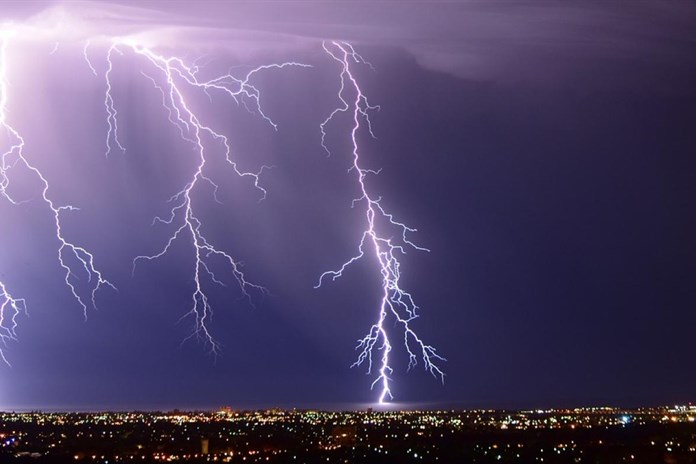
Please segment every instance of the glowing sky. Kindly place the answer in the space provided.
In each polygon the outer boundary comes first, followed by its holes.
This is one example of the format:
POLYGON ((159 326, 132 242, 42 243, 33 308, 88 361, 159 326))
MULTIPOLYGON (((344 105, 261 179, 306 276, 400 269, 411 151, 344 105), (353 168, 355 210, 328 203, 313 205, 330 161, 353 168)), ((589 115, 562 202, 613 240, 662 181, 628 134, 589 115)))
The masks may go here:
POLYGON ((689 330, 696 321, 694 310, 696 162, 695 107, 696 48, 690 35, 696 12, 680 2, 645 2, 631 9, 594 2, 569 7, 541 2, 516 6, 478 2, 443 3, 345 2, 145 2, 134 8, 126 2, 2 2, 0 16, 15 33, 7 52, 8 120, 25 137, 25 156, 47 176, 55 201, 80 207, 64 217, 65 234, 94 253, 99 269, 119 290, 101 289, 87 319, 64 283, 47 208, 36 200, 41 187, 30 173, 17 173, 15 195, 33 200, 19 206, 0 200, 0 281, 28 303, 29 317, 18 316, 17 338, 3 350, 14 367, 0 366, 0 407, 162 407, 318 404, 367 402, 377 399, 363 368, 349 368, 356 358, 355 343, 374 322, 380 299, 379 272, 370 260, 354 264, 342 278, 315 290, 319 276, 354 255, 364 224, 364 210, 350 206, 358 191, 351 168, 350 120, 337 121, 327 136, 331 157, 322 149, 320 125, 337 105, 340 67, 322 48, 322 39, 348 40, 372 65, 355 68, 363 90, 381 110, 371 115, 376 139, 359 137, 366 169, 382 170, 369 184, 388 210, 417 230, 415 241, 431 252, 410 251, 402 258, 402 281, 421 307, 416 331, 446 357, 444 386, 419 368, 407 374, 408 357, 394 350, 394 393, 398 401, 497 406, 688 401, 696 386, 696 374, 686 367, 693 354, 689 330), (185 185, 196 160, 162 107, 162 95, 141 72, 152 72, 133 56, 114 55, 112 82, 121 140, 126 150, 104 156, 108 125, 105 101, 106 52, 112 36, 129 36, 154 50, 199 64, 205 77, 230 72, 237 76, 266 63, 292 61, 313 66, 271 70, 255 77, 264 112, 277 126, 277 132, 262 116, 228 99, 192 98, 192 108, 226 136, 242 172, 273 165, 259 177, 267 196, 227 169, 219 157, 212 161, 220 204, 201 194, 193 202, 211 240, 243 263, 246 276, 270 292, 253 296, 253 308, 233 286, 209 290, 215 315, 209 326, 222 351, 214 360, 203 344, 188 340, 192 320, 179 320, 190 308, 192 286, 190 245, 184 240, 162 259, 132 268, 132 258, 157 252, 172 232, 151 222, 169 211, 168 199, 185 185), (95 76, 82 55, 87 40, 89 57, 95 76))

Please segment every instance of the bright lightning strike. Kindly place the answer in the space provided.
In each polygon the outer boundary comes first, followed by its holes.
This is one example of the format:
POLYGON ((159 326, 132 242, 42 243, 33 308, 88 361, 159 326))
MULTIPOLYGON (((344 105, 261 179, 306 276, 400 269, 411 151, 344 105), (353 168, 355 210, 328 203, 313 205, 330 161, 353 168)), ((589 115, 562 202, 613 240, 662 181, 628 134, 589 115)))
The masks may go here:
POLYGON ((419 352, 426 371, 444 382, 445 373, 438 367, 438 362, 445 361, 432 346, 425 344, 412 329, 412 323, 418 316, 418 308, 411 294, 400 287, 401 272, 398 255, 406 253, 406 247, 424 251, 429 251, 414 244, 407 236, 416 230, 395 220, 393 215, 384 210, 379 198, 370 193, 367 183, 367 176, 378 172, 363 167, 357 138, 360 131, 365 129, 373 136, 369 114, 370 110, 379 109, 370 105, 351 69, 356 64, 363 64, 372 67, 346 42, 323 43, 324 51, 341 66, 339 97, 341 105, 334 110, 320 126, 322 137, 322 146, 329 152, 325 142, 327 125, 340 113, 346 113, 352 116, 352 164, 349 172, 355 172, 361 195, 353 201, 353 206, 364 205, 366 224, 358 249, 358 254, 348 260, 337 270, 327 271, 320 276, 318 288, 325 278, 338 279, 349 266, 368 254, 374 255, 382 277, 382 294, 378 317, 366 336, 357 342, 358 357, 353 366, 367 365, 367 373, 371 374, 376 363, 377 375, 371 387, 380 386, 379 403, 393 399, 390 375, 394 372, 390 362, 390 353, 393 348, 386 322, 391 319, 403 330, 403 343, 409 357, 408 370, 417 365, 419 352), (380 224, 387 224, 401 231, 398 240, 388 236, 380 224), (378 356, 378 360, 373 362, 373 356, 378 356))
POLYGON ((20 298, 15 298, 11 295, 2 281, 0 281, 0 343, 3 345, 0 348, 0 357, 7 365, 11 365, 5 356, 2 347, 6 346, 8 341, 16 339, 17 316, 22 312, 26 313, 26 307, 25 300, 20 298))
MULTIPOLYGON (((78 210, 74 205, 59 205, 49 196, 50 184, 42 172, 27 159, 24 153, 25 141, 8 121, 9 84, 7 75, 8 63, 7 52, 12 31, 4 28, 0 33, 0 127, 9 141, 9 147, 0 152, 0 195, 15 206, 25 202, 15 199, 10 192, 12 170, 22 166, 30 171, 39 179, 42 186, 41 197, 54 219, 54 233, 58 243, 58 260, 65 273, 64 280, 72 295, 83 309, 84 317, 87 318, 88 304, 86 297, 76 286, 76 280, 86 277, 89 302, 92 307, 96 307, 96 293, 103 287, 108 286, 115 290, 114 286, 109 282, 95 266, 93 253, 67 239, 62 230, 63 213, 78 210)), ((26 310, 24 299, 12 297, 4 285, 0 285, 0 317, 4 324, 6 312, 11 312, 10 323, 6 326, 0 324, 3 333, 0 338, 4 342, 15 337, 16 317, 20 309, 26 310)), ((3 355, 3 360, 7 361, 3 355)))
MULTIPOLYGON (((182 317, 191 317, 194 321, 193 331, 188 338, 197 337, 209 347, 211 353, 218 354, 220 346, 210 332, 207 324, 213 314, 206 288, 212 284, 225 285, 213 270, 213 259, 223 262, 240 288, 243 295, 251 302, 251 290, 263 293, 266 289, 247 280, 240 263, 229 254, 213 245, 203 233, 203 223, 193 207, 192 197, 201 184, 212 186, 214 197, 219 187, 210 177, 207 165, 211 153, 221 149, 224 159, 235 174, 243 178, 249 178, 265 199, 266 192, 260 184, 260 174, 268 167, 264 166, 257 172, 248 172, 240 170, 232 158, 230 144, 226 136, 203 123, 199 115, 193 111, 187 102, 186 93, 197 91, 202 92, 212 99, 214 94, 228 97, 250 109, 247 102, 252 103, 255 111, 276 130, 276 124, 261 109, 261 92, 251 82, 254 75, 265 70, 292 67, 311 67, 304 64, 292 62, 259 66, 250 71, 241 79, 228 73, 208 80, 199 79, 199 66, 187 65, 181 58, 163 56, 148 48, 128 40, 119 40, 110 46, 106 55, 107 60, 105 105, 107 116, 107 155, 116 148, 126 151, 119 139, 117 110, 114 102, 111 76, 114 66, 115 54, 133 53, 151 66, 153 74, 141 73, 161 93, 163 109, 167 112, 169 122, 177 128, 183 142, 192 146, 197 154, 197 163, 187 183, 170 198, 171 208, 166 217, 156 217, 153 222, 172 227, 173 231, 162 249, 154 254, 137 256, 133 261, 134 272, 137 262, 154 260, 166 254, 177 239, 187 237, 192 242, 194 259, 193 277, 194 287, 191 297, 191 310, 182 317)), ((96 72, 88 57, 87 44, 84 49, 85 58, 91 70, 96 72)))
MULTIPOLYGON (((130 39, 119 39, 109 43, 106 56, 104 108, 106 112, 106 154, 126 150, 119 133, 117 103, 114 99, 113 71, 117 59, 127 55, 143 62, 148 70, 140 72, 161 95, 161 106, 171 124, 178 130, 182 143, 190 145, 195 153, 196 164, 185 184, 170 199, 171 207, 166 216, 154 218, 153 224, 160 224, 172 230, 159 252, 137 256, 133 261, 134 272, 138 262, 155 260, 167 254, 176 240, 190 240, 193 253, 191 308, 183 317, 191 317, 194 321, 191 337, 199 337, 215 355, 220 348, 207 327, 212 315, 208 288, 229 281, 236 282, 244 296, 251 300, 251 291, 265 292, 263 288, 247 280, 240 263, 229 253, 215 246, 204 234, 204 224, 194 206, 194 198, 204 186, 213 189, 214 200, 219 187, 212 177, 210 162, 212 156, 221 156, 235 174, 251 181, 265 198, 266 191, 259 185, 264 166, 257 172, 241 171, 233 159, 228 136, 208 125, 188 102, 192 94, 229 98, 256 113, 275 130, 277 124, 262 110, 260 90, 252 83, 256 74, 267 70, 309 66, 294 61, 260 66, 238 78, 229 73, 203 80, 198 64, 188 65, 180 57, 163 55, 130 39), (223 263, 228 273, 225 277, 213 271, 217 263, 223 263)), ((392 399, 390 354, 393 348, 388 320, 401 329, 403 343, 409 358, 408 369, 415 367, 420 357, 427 371, 444 381, 444 374, 438 365, 444 358, 419 338, 412 328, 418 309, 411 294, 401 288, 399 255, 410 248, 427 251, 407 238, 415 229, 395 220, 368 187, 367 176, 378 172, 365 168, 361 158, 357 137, 364 130, 373 135, 369 112, 378 108, 369 104, 351 69, 357 65, 371 66, 348 43, 332 42, 323 44, 324 51, 341 66, 340 87, 337 96, 340 104, 320 125, 323 147, 328 151, 325 128, 342 114, 351 117, 352 165, 349 171, 355 174, 361 194, 353 202, 353 207, 364 207, 366 223, 356 254, 336 270, 322 273, 318 287, 326 278, 337 279, 352 264, 367 255, 373 255, 382 277, 382 294, 378 317, 365 337, 358 341, 359 356, 353 366, 367 365, 368 374, 377 373, 371 387, 380 386, 379 403, 392 399), (400 231, 395 239, 388 234, 393 228, 400 231)), ((114 287, 95 267, 93 254, 65 238, 62 227, 64 213, 78 209, 71 205, 58 205, 49 195, 50 185, 40 170, 24 156, 25 141, 8 121, 9 85, 7 75, 7 56, 9 33, 0 28, 0 125, 9 144, 0 154, 0 195, 15 206, 23 202, 13 197, 11 187, 12 169, 23 168, 34 174, 42 184, 41 197, 53 214, 59 262, 65 272, 65 283, 87 316, 88 308, 83 286, 88 285, 91 305, 96 306, 96 292, 103 286, 114 287), (78 276, 86 277, 88 283, 76 288, 78 276)), ((25 300, 12 295, 4 283, 0 281, 0 344, 16 339, 17 316, 26 310, 25 300)), ((94 76, 99 75, 90 57, 90 41, 83 48, 84 58, 94 76)), ((7 363, 4 353, 0 349, 0 357, 7 363)))

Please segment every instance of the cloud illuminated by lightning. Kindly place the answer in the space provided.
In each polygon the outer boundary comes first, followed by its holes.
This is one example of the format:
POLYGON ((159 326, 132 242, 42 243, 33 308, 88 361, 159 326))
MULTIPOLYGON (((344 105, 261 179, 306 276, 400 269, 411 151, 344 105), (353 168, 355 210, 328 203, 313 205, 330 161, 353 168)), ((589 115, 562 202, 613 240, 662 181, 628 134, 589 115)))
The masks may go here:
MULTIPOLYGON (((161 54, 133 36, 115 39, 91 34, 82 41, 84 58, 92 73, 99 77, 94 58, 95 44, 100 47, 106 40, 103 76, 105 84, 104 105, 106 116, 106 155, 125 151, 127 147, 119 130, 118 102, 115 98, 114 68, 121 59, 134 59, 143 62, 146 69, 140 73, 161 97, 162 109, 168 120, 178 131, 181 141, 194 149, 196 162, 185 184, 170 197, 171 208, 165 216, 155 218, 153 222, 172 230, 159 252, 137 256, 133 261, 133 271, 140 262, 155 260, 166 255, 177 240, 190 242, 193 257, 191 308, 185 315, 194 320, 191 337, 198 337, 216 354, 220 347, 208 329, 212 312, 208 288, 230 281, 237 283, 243 295, 250 299, 252 291, 264 292, 263 288, 247 280, 240 263, 229 253, 220 249, 206 237, 204 224, 194 205, 194 198, 205 187, 212 187, 214 200, 218 187, 210 168, 212 156, 221 156, 234 174, 251 181, 264 198, 266 192, 259 183, 264 167, 255 172, 240 171, 232 155, 229 141, 223 130, 211 127, 189 102, 202 93, 210 98, 228 98, 256 113, 275 130, 277 124, 262 110, 260 89, 253 84, 255 75, 266 70, 310 66, 292 61, 256 67, 240 77, 227 73, 205 80, 197 64, 188 64, 180 57, 161 54), (227 275, 215 271, 220 263, 224 264, 227 275)), ((368 187, 368 176, 378 172, 365 168, 356 137, 364 130, 373 135, 369 112, 377 108, 369 104, 352 71, 355 65, 371 66, 346 42, 323 43, 324 51, 341 66, 340 87, 337 95, 340 105, 321 123, 322 145, 327 151, 326 130, 341 114, 351 118, 352 164, 350 172, 355 174, 361 194, 353 202, 353 207, 364 208, 366 223, 356 254, 336 270, 324 272, 318 282, 339 278, 350 265, 366 256, 374 259, 381 274, 382 296, 377 320, 358 344, 359 354, 354 366, 366 364, 369 373, 377 372, 371 387, 380 386, 379 402, 392 399, 390 354, 394 347, 389 320, 401 329, 402 341, 409 358, 408 369, 415 367, 420 357, 426 370, 443 381, 445 375, 438 365, 443 359, 433 347, 424 343, 412 329, 418 308, 412 296, 401 287, 400 255, 408 248, 426 250, 410 241, 409 235, 416 230, 398 221, 384 209, 379 198, 368 187), (395 228, 398 232, 396 239, 390 235, 395 228)), ((78 210, 74 205, 58 205, 49 194, 49 181, 24 155, 25 141, 8 121, 7 53, 9 36, 0 28, 0 125, 9 143, 7 148, 0 148, 0 195, 16 206, 23 201, 13 198, 10 182, 12 170, 22 168, 34 174, 42 184, 41 197, 53 214, 60 266, 65 270, 65 282, 86 315, 88 309, 82 283, 78 290, 75 279, 86 276, 93 306, 97 290, 104 286, 112 286, 95 267, 93 254, 63 237, 62 224, 66 212, 78 210)), ((15 297, 0 281, 0 343, 15 339, 18 315, 26 310, 24 299, 15 297)), ((59 42, 55 40, 52 53, 56 52, 59 42)))
MULTIPOLYGON (((10 192, 11 182, 11 171, 23 167, 35 175, 41 183, 41 198, 50 211, 54 219, 54 233, 58 243, 58 260, 65 273, 64 280, 72 295, 81 307, 86 319, 88 308, 88 300, 92 307, 96 307, 96 293, 104 286, 116 289, 95 266, 93 254, 83 247, 76 244, 65 237, 62 228, 63 214, 74 211, 79 209, 72 205, 59 205, 49 195, 50 185, 48 180, 38 168, 30 162, 24 153, 25 141, 19 133, 8 121, 9 84, 7 75, 8 63, 8 50, 13 30, 8 26, 3 26, 0 30, 0 127, 8 141, 8 148, 0 148, 0 196, 14 205, 19 205, 27 200, 17 200, 10 192), (76 280, 87 278, 87 296, 76 287, 76 280)), ((15 337, 16 317, 20 309, 26 310, 24 299, 13 298, 3 284, 0 288, 0 304, 2 308, 0 315, 5 321, 5 311, 11 312, 10 326, 1 326, 5 333, 0 338, 3 342, 15 337)))
POLYGON ((444 382, 444 373, 438 366, 438 362, 445 361, 432 346, 425 344, 413 330, 412 323, 418 316, 418 308, 412 296, 400 286, 401 269, 398 255, 406 253, 406 247, 424 251, 429 251, 414 244, 407 236, 416 230, 398 221, 383 208, 380 198, 373 195, 367 186, 367 176, 378 172, 363 167, 357 138, 360 131, 366 129, 373 137, 369 111, 379 108, 370 105, 352 71, 354 64, 362 64, 372 67, 346 42, 323 43, 324 51, 341 65, 339 97, 340 104, 320 125, 322 146, 328 151, 326 144, 326 126, 342 113, 352 116, 351 142, 352 162, 349 172, 355 173, 361 195, 353 201, 353 207, 360 205, 364 207, 366 223, 358 249, 358 254, 351 258, 336 270, 324 272, 320 277, 318 287, 322 284, 325 278, 335 280, 352 264, 369 254, 375 259, 382 277, 382 295, 377 319, 366 336, 359 340, 356 349, 360 353, 353 366, 367 365, 368 374, 378 371, 371 387, 380 386, 379 403, 393 399, 390 376, 393 372, 389 357, 393 347, 386 321, 393 320, 403 331, 403 344, 409 357, 408 370, 416 366, 420 355, 426 371, 444 382), (398 229, 399 235, 397 239, 390 237, 384 225, 398 229), (373 362, 373 356, 380 358, 373 362))
MULTIPOLYGON (((221 149, 224 159, 234 173, 243 178, 249 178, 265 199, 266 192, 259 182, 264 166, 257 172, 241 171, 232 157, 230 145, 227 136, 205 124, 187 102, 186 94, 192 92, 203 92, 211 99, 216 95, 227 97, 249 109, 250 102, 256 112, 276 130, 276 125, 269 116, 264 113, 260 102, 261 92, 251 82, 255 74, 270 69, 280 69, 288 67, 311 67, 305 64, 293 62, 265 65, 254 68, 241 78, 236 77, 229 73, 206 80, 199 78, 199 66, 187 65, 182 58, 161 55, 131 39, 121 39, 113 42, 106 53, 107 69, 105 73, 106 90, 104 103, 107 115, 107 156, 116 149, 126 151, 119 138, 118 115, 113 96, 113 84, 111 79, 115 55, 134 54, 148 62, 153 71, 142 74, 161 94, 163 108, 170 122, 178 129, 182 142, 193 147, 197 155, 197 163, 186 184, 170 198, 171 208, 166 217, 156 217, 153 222, 172 227, 173 231, 162 249, 157 253, 137 256, 132 263, 134 271, 138 262, 155 260, 165 255, 176 240, 185 237, 191 241, 194 261, 193 272, 194 288, 191 297, 191 309, 184 317, 190 316, 194 321, 193 331, 188 338, 197 337, 205 343, 213 354, 219 353, 219 345, 210 332, 207 324, 212 316, 212 309, 206 287, 212 284, 225 285, 213 270, 213 261, 217 260, 225 264, 244 295, 251 302, 250 290, 265 292, 264 288, 247 280, 240 263, 229 254, 213 245, 203 233, 203 223, 193 207, 192 197, 201 184, 212 186, 214 198, 219 187, 211 178, 207 168, 208 158, 221 149)), ((96 73, 88 53, 88 43, 84 49, 84 56, 91 70, 96 73)))

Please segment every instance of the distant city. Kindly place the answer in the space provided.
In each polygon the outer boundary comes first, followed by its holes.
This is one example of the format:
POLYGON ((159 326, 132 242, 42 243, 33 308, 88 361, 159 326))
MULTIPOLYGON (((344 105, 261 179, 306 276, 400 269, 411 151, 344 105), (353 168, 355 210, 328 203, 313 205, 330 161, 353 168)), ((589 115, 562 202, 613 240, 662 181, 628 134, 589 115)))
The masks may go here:
POLYGON ((606 407, 517 411, 500 410, 378 411, 369 408, 361 411, 286 410, 276 409, 249 411, 224 408, 217 411, 122 412, 85 413, 9 412, 0 413, 0 463, 83 463, 88 464, 184 462, 289 463, 423 463, 427 462, 612 463, 696 463, 696 405, 630 409, 606 407))

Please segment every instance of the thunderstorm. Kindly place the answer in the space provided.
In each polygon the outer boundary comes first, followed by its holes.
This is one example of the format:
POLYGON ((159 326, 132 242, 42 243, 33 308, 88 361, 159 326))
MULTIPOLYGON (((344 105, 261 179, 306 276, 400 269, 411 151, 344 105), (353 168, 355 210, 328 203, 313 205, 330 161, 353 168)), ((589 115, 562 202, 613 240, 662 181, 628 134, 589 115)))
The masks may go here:
MULTIPOLYGON (((114 74, 119 66, 139 69, 135 77, 147 83, 160 101, 162 118, 178 132, 181 145, 190 148, 195 162, 184 183, 170 195, 166 214, 154 217, 151 227, 167 229, 168 235, 158 250, 137 255, 132 260, 132 274, 135 279, 139 268, 170 253, 176 242, 187 244, 191 256, 189 310, 180 318, 192 320, 192 330, 184 340, 197 339, 215 356, 222 349, 210 328, 213 312, 210 294, 211 288, 234 283, 252 307, 256 295, 265 295, 269 290, 249 279, 233 253, 216 245, 205 232, 207 223, 200 211, 201 197, 221 204, 217 194, 220 188, 211 159, 222 159, 231 173, 248 182, 262 201, 268 196, 260 178, 270 166, 263 165, 252 171, 239 168, 226 128, 217 126, 201 110, 198 99, 233 103, 258 116, 271 131, 278 131, 278 125, 264 109, 261 90, 255 80, 263 74, 293 68, 310 70, 316 65, 293 61, 283 61, 252 67, 239 75, 229 72, 204 77, 204 65, 170 52, 164 53, 133 35, 111 37, 103 34, 80 39, 81 58, 94 78, 103 85, 103 108, 105 119, 105 156, 109 157, 127 153, 131 142, 125 139, 119 126, 123 121, 114 74)), ((370 186, 369 177, 379 173, 364 166, 357 135, 365 131, 374 138, 369 112, 380 108, 369 103, 352 71, 356 65, 375 69, 347 41, 321 41, 322 58, 338 64, 338 105, 320 124, 321 148, 328 153, 339 150, 328 146, 327 133, 343 115, 349 123, 351 166, 347 174, 354 176, 360 193, 351 206, 363 210, 365 223, 357 254, 336 270, 324 272, 320 277, 318 287, 326 280, 340 278, 351 264, 369 255, 381 275, 381 301, 375 322, 357 346, 358 356, 352 367, 366 365, 368 374, 376 374, 371 388, 379 387, 379 404, 393 400, 392 382, 393 366, 390 354, 397 344, 387 323, 392 320, 401 332, 401 342, 408 356, 407 372, 422 362, 427 372, 444 382, 445 374, 439 365, 446 359, 419 337, 413 327, 419 309, 410 293, 402 287, 400 257, 408 249, 430 251, 412 242, 409 236, 416 230, 397 220, 385 208, 370 186), (391 237, 395 229, 398 238, 391 237)), ((63 225, 68 215, 79 211, 79 205, 61 203, 52 196, 50 174, 39 169, 25 152, 25 139, 12 124, 11 102, 16 104, 8 74, 14 51, 16 27, 10 24, 0 30, 0 124, 2 131, 0 158, 0 196, 17 209, 33 199, 15 196, 14 172, 21 169, 38 179, 40 200, 51 217, 59 264, 64 271, 63 282, 87 319, 89 308, 97 308, 97 293, 105 287, 117 289, 97 265, 98 259, 90 250, 67 237, 63 225)), ((4 278, 0 283, 0 344, 16 341, 20 315, 25 315, 32 302, 26 295, 17 296, 4 278)), ((60 41, 51 37, 49 57, 64 51, 60 41)), ((10 366, 5 352, 0 348, 0 358, 10 366)))

